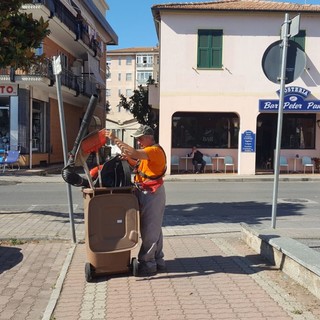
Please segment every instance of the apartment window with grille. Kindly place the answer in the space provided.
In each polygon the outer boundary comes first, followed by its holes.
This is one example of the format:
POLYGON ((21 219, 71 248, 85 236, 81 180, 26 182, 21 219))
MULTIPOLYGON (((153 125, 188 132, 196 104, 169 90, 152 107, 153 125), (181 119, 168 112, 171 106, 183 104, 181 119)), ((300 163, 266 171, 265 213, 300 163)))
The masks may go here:
POLYGON ((137 73, 137 80, 138 84, 146 84, 149 78, 151 78, 152 80, 153 74, 152 72, 145 71, 147 72, 139 71, 137 73))
POLYGON ((132 81, 132 73, 126 73, 126 81, 132 81))
POLYGON ((198 49, 197 66, 198 68, 213 69, 222 69, 222 46, 223 30, 198 30, 198 49))
POLYGON ((126 57, 126 65, 131 65, 132 63, 132 57, 126 57))
POLYGON ((136 60, 138 68, 139 67, 152 67, 153 65, 153 55, 150 55, 146 54, 144 55, 137 55, 136 60))

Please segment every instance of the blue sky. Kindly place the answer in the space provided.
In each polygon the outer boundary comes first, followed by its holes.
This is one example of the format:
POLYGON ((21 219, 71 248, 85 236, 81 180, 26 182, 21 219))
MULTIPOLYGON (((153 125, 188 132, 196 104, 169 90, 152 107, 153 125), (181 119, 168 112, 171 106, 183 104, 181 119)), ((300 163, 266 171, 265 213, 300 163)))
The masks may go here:
MULTIPOLYGON (((118 36, 119 39, 118 46, 109 46, 107 50, 121 49, 119 48, 142 47, 156 46, 158 42, 151 11, 151 6, 155 4, 171 3, 176 2, 203 2, 203 0, 178 1, 172 0, 107 0, 110 9, 107 13, 107 20, 118 36)), ((288 0, 286 1, 277 1, 280 2, 304 3, 311 4, 320 4, 320 0, 288 0)))

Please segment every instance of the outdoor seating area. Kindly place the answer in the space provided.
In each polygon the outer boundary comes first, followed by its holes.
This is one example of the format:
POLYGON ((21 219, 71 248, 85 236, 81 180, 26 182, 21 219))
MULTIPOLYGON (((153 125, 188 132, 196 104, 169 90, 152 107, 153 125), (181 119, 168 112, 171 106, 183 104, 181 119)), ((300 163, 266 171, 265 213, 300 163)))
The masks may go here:
POLYGON ((292 173, 298 173, 298 172, 306 174, 306 173, 310 173, 314 174, 315 172, 316 165, 315 164, 314 158, 313 158, 309 156, 301 156, 301 158, 298 154, 295 156, 291 157, 287 157, 281 156, 280 159, 280 167, 281 165, 281 158, 282 158, 286 159, 283 161, 287 161, 287 173, 291 172, 292 173))
MULTIPOLYGON (((235 163, 233 157, 229 155, 223 156, 219 156, 217 153, 215 156, 205 155, 204 154, 203 159, 206 163, 204 170, 204 173, 235 173, 236 171, 235 163)), ((194 168, 192 162, 193 157, 187 156, 189 155, 183 156, 171 155, 171 168, 172 172, 181 173, 194 173, 194 168)))
MULTIPOLYGON (((320 172, 320 158, 313 157, 305 155, 289 155, 281 154, 279 161, 280 174, 290 174, 294 173, 313 174, 320 172)), ((210 155, 206 154, 202 156, 206 164, 202 173, 228 173, 235 174, 237 171, 237 162, 232 155, 210 155)), ((171 173, 195 173, 194 166, 192 162, 193 157, 186 155, 187 156, 171 155, 171 173)), ((270 158, 265 165, 265 169, 273 172, 273 162, 270 158)))

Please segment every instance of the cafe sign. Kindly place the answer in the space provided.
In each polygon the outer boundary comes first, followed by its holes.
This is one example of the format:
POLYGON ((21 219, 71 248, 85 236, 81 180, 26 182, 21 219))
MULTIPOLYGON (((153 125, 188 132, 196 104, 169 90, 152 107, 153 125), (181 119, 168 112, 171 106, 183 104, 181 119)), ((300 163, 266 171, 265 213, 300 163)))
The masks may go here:
POLYGON ((16 84, 0 84, 0 96, 14 96, 18 95, 18 85, 16 84))
MULTIPOLYGON (((284 97, 283 112, 320 112, 320 100, 307 100, 306 98, 310 95, 310 91, 306 89, 300 87, 294 86, 286 87, 284 93, 284 97)), ((260 99, 259 102, 259 112, 265 112, 269 111, 272 112, 276 112, 279 107, 279 100, 264 100, 260 99)), ((277 91, 279 96, 280 91, 277 91)))

